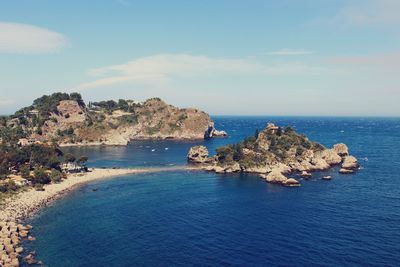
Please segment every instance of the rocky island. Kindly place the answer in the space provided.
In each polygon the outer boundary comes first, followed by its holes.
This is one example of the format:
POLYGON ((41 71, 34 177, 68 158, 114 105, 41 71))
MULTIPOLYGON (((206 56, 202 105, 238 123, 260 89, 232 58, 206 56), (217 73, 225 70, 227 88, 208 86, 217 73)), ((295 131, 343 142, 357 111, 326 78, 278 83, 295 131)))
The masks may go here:
POLYGON ((87 105, 82 99, 81 95, 77 93, 68 94, 64 93, 56 93, 43 96, 35 100, 32 105, 21 109, 11 116, 0 118, 0 129, 10 129, 20 137, 20 144, 25 145, 37 142, 55 142, 62 146, 69 145, 127 145, 130 140, 139 139, 205 139, 220 136, 226 136, 226 132, 215 130, 213 121, 207 113, 193 108, 181 109, 167 104, 159 98, 154 98, 141 102, 129 100, 91 102, 87 105))
MULTIPOLYGON (((256 131, 255 135, 247 138, 239 143, 218 148, 215 156, 210 157, 207 148, 203 146, 196 146, 191 148, 188 153, 188 162, 207 170, 222 173, 242 172, 257 173, 268 182, 281 184, 287 186, 300 186, 299 181, 293 178, 288 178, 287 175, 296 173, 305 178, 311 177, 311 171, 319 171, 326 170, 335 165, 341 165, 340 173, 353 173, 359 166, 357 159, 349 154, 348 147, 344 144, 336 144, 331 148, 327 148, 320 144, 309 140, 305 135, 297 133, 293 128, 289 127, 282 128, 271 123, 270 122, 262 132, 256 131)), ((330 179, 329 176, 324 179, 330 179)))

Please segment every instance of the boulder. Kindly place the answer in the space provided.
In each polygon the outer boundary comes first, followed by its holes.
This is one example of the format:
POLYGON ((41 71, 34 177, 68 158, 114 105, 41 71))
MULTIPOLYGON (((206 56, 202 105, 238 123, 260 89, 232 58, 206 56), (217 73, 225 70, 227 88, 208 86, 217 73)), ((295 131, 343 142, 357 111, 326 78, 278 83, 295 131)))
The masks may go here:
POLYGON ((214 171, 217 173, 225 173, 225 168, 224 168, 220 166, 214 166, 214 171))
POLYGON ((9 254, 14 252, 14 247, 11 245, 5 245, 5 251, 9 254))
POLYGON ((323 151, 322 151, 321 155, 322 159, 324 159, 329 165, 333 165, 340 164, 342 161, 342 159, 340 155, 333 149, 327 149, 323 151))
POLYGON ((343 157, 349 155, 348 149, 347 145, 346 145, 343 143, 338 143, 333 146, 333 150, 340 156, 343 157))
POLYGON ((312 166, 312 170, 326 170, 330 168, 330 166, 323 158, 318 156, 319 157, 315 157, 311 160, 312 166))
POLYGON ((228 136, 227 132, 223 131, 224 130, 219 131, 215 129, 214 130, 212 133, 212 137, 224 137, 228 136))
POLYGON ((13 260, 12 258, 11 265, 11 266, 16 267, 20 266, 19 265, 19 259, 18 258, 14 258, 13 260))
POLYGON ((209 161, 209 154, 208 149, 204 146, 193 146, 195 147, 191 147, 188 153, 187 157, 189 162, 194 163, 204 163, 209 161))
POLYGON ((229 173, 234 172, 240 172, 241 170, 240 164, 236 162, 235 163, 226 167, 225 168, 225 172, 229 173))
POLYGON ((261 177, 266 179, 266 181, 270 183, 274 183, 283 184, 288 178, 281 173, 278 169, 273 169, 269 174, 265 175, 261 175, 261 177))
POLYGON ((342 168, 352 170, 357 169, 359 166, 357 159, 353 156, 346 156, 344 159, 342 166, 342 168))
POLYGON ((284 186, 293 187, 300 186, 300 184, 297 180, 293 178, 290 178, 285 181, 283 183, 284 186))
POLYGON ((27 263, 27 264, 32 265, 37 263, 37 260, 35 260, 33 254, 31 253, 29 254, 24 258, 27 263))
POLYGON ((350 174, 354 173, 354 170, 350 169, 341 168, 339 171, 339 173, 344 174, 350 174))
POLYGON ((258 165, 260 166, 254 165, 256 166, 249 166, 243 167, 243 172, 254 173, 266 173, 271 171, 271 170, 268 166, 264 165, 258 165))
POLYGON ((19 233, 20 237, 23 237, 24 238, 28 236, 28 231, 22 231, 20 232, 19 233))
POLYGON ((305 178, 309 178, 313 175, 312 174, 306 171, 302 171, 300 175, 300 176, 305 178))
POLYGON ((215 128, 213 124, 212 124, 210 125, 209 125, 207 130, 205 132, 204 137, 205 139, 209 139, 215 137, 225 137, 229 135, 224 131, 219 131, 215 128))

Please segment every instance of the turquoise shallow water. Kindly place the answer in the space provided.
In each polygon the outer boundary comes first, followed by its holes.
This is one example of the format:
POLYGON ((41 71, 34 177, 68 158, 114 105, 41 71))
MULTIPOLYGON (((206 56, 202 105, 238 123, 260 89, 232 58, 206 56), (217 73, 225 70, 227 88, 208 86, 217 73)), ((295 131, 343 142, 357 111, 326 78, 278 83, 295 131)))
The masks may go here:
POLYGON ((355 175, 338 175, 337 169, 315 174, 311 181, 302 181, 301 188, 286 188, 269 184, 252 175, 223 175, 194 171, 181 171, 127 176, 90 183, 69 194, 28 221, 35 226, 32 233, 39 238, 26 246, 30 249, 34 249, 47 266, 397 266, 400 259, 400 119, 349 118, 215 117, 216 125, 230 133, 230 138, 195 142, 176 142, 172 141, 152 142, 135 142, 127 147, 87 148, 73 148, 73 152, 88 155, 91 159, 89 165, 98 167, 105 166, 109 167, 162 166, 185 164, 185 156, 189 147, 198 143, 206 144, 211 150, 220 145, 237 141, 253 133, 256 127, 261 128, 269 121, 274 121, 282 125, 294 125, 298 131, 307 134, 311 139, 329 146, 338 142, 346 142, 352 153, 361 159, 368 157, 368 161, 361 161, 362 169, 355 175), (320 180, 327 172, 334 177, 332 181, 320 180))

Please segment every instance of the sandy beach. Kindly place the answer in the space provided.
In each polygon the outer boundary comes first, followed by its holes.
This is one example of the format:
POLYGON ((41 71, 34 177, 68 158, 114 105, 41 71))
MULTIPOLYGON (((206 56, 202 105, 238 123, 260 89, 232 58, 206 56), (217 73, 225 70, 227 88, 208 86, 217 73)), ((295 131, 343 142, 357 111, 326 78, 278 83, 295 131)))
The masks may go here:
POLYGON ((136 174, 166 171, 181 170, 188 170, 192 168, 185 166, 174 166, 176 167, 154 168, 130 169, 104 169, 98 168, 94 169, 90 169, 90 172, 77 174, 69 174, 68 178, 59 183, 46 185, 44 187, 45 191, 37 191, 32 188, 24 192, 22 192, 6 200, 4 204, 0 208, 1 211, 0 216, 0 221, 12 221, 17 222, 32 215, 41 208, 46 206, 59 197, 64 194, 83 184, 93 181, 103 179, 130 174, 136 174))

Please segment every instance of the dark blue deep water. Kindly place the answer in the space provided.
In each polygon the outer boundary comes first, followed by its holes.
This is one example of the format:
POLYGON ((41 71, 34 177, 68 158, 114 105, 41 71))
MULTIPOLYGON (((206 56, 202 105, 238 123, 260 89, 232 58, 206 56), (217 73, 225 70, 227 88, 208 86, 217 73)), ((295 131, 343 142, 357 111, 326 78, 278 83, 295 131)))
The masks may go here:
POLYGON ((292 125, 311 139, 327 146, 343 141, 349 146, 351 153, 361 160, 362 169, 354 175, 339 175, 336 170, 315 174, 311 180, 302 182, 301 188, 286 188, 266 183, 255 175, 220 175, 197 171, 184 171, 157 173, 122 177, 90 183, 69 194, 30 220, 37 240, 26 245, 48 266, 400 266, 400 119, 364 118, 238 117, 215 117, 217 127, 228 131, 230 138, 193 142, 162 141, 158 142, 134 142, 127 147, 81 148, 67 149, 90 157, 90 166, 101 167, 132 167, 182 165, 189 147, 196 144, 204 144, 212 151, 220 145, 235 142, 253 133, 256 128, 263 128, 269 120, 282 125, 292 125), (327 172, 334 177, 331 181, 320 180, 327 172))

